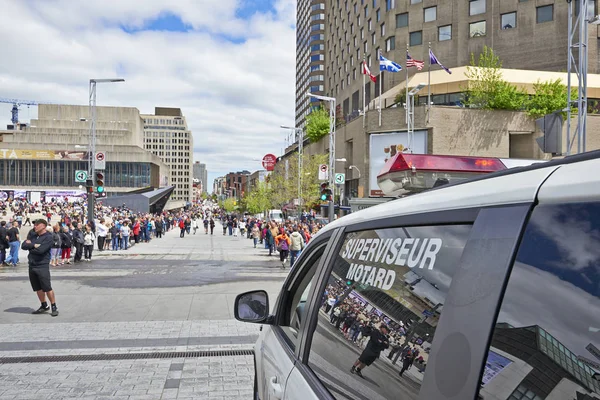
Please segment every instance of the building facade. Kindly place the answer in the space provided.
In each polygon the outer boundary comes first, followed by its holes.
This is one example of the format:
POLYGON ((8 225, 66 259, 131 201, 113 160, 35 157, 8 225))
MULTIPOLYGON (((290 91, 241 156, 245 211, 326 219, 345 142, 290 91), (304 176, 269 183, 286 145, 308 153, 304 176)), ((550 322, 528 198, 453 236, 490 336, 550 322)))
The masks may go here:
MULTIPOLYGON (((405 67, 407 47, 412 58, 428 62, 429 43, 438 60, 449 68, 470 65, 471 54, 479 54, 485 46, 491 47, 503 63, 503 67, 545 71, 567 71, 568 5, 567 1, 540 0, 534 1, 512 0, 405 0, 328 0, 326 4, 325 37, 325 93, 336 98, 345 118, 356 116, 363 107, 363 90, 368 103, 379 95, 379 85, 368 81, 363 89, 361 62, 365 59, 373 74, 380 74, 377 56, 379 49, 385 57, 405 67)), ((589 73, 598 73, 598 26, 589 26, 589 73)), ((405 70, 398 73, 382 73, 382 92, 407 80, 405 70)), ((590 0, 589 16, 597 13, 596 1, 590 0)), ((410 76, 417 72, 417 68, 407 68, 410 76)))
POLYGON ((226 196, 226 178, 224 177, 219 177, 214 180, 213 185, 213 194, 217 195, 218 200, 223 200, 226 196))
POLYGON ((248 185, 250 180, 251 173, 246 170, 241 171, 228 173, 225 177, 225 188, 227 197, 231 197, 235 198, 239 200, 246 194, 248 185))
POLYGON ((311 111, 311 106, 318 105, 318 100, 307 97, 306 92, 323 95, 325 91, 325 78, 324 74, 325 66, 325 8, 326 0, 297 1, 296 64, 296 127, 304 127, 306 115, 311 111))
MULTIPOLYGON (((0 130, 0 186, 1 190, 30 191, 54 191, 77 190, 86 183, 76 181, 76 171, 89 171, 89 158, 88 147, 90 135, 89 107, 72 105, 38 105, 38 119, 32 119, 29 125, 21 124, 15 129, 0 130)), ((165 187, 169 182, 169 167, 158 157, 144 150, 142 139, 142 120, 138 109, 127 107, 97 107, 96 150, 106 154, 105 189, 108 196, 125 193, 137 189, 165 187)))
POLYGON ((188 129, 186 120, 180 108, 171 108, 155 107, 155 114, 142 115, 143 123, 143 145, 146 150, 156 155, 168 165, 170 170, 169 183, 176 188, 171 195, 171 201, 178 201, 189 202, 193 200, 192 179, 193 139, 192 132, 188 129))
POLYGON ((208 187, 208 179, 206 167, 206 164, 196 161, 193 166, 193 177, 194 179, 198 179, 201 183, 203 193, 207 193, 208 187))

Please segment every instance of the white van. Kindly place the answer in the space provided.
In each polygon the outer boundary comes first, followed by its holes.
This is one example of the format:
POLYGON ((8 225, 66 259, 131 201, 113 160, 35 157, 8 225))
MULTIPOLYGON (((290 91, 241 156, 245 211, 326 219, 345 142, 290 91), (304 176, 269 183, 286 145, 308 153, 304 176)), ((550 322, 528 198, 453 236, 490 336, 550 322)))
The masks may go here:
POLYGON ((564 159, 501 172, 456 185, 449 185, 359 211, 328 224, 311 240, 290 272, 277 299, 270 303, 266 291, 253 291, 238 296, 235 303, 236 319, 263 325, 255 349, 255 399, 359 399, 363 400, 510 399, 600 399, 600 173, 600 152, 593 152, 564 159))
POLYGON ((268 219, 269 221, 273 221, 278 223, 282 223, 284 220, 284 215, 282 211, 280 210, 274 209, 268 211, 268 219))

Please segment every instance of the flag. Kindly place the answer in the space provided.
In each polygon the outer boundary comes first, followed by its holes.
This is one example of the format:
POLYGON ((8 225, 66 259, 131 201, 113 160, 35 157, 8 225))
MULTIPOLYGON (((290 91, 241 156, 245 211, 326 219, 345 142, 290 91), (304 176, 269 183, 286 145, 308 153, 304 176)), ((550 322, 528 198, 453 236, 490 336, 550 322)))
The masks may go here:
POLYGON ((402 67, 398 64, 393 61, 387 59, 381 55, 379 55, 380 65, 380 71, 397 72, 401 71, 402 67))
POLYGON ((364 75, 368 75, 371 80, 371 81, 376 82, 376 77, 373 75, 372 74, 367 65, 365 61, 363 61, 363 73, 364 75))
POLYGON ((423 69, 424 65, 424 63, 425 62, 414 59, 410 56, 408 52, 407 53, 407 60, 406 64, 407 68, 412 67, 416 67, 419 71, 423 69))
POLYGON ((442 65, 434 54, 430 48, 429 52, 430 60, 430 64, 437 64, 449 74, 452 74, 452 72, 447 68, 443 65, 442 65))

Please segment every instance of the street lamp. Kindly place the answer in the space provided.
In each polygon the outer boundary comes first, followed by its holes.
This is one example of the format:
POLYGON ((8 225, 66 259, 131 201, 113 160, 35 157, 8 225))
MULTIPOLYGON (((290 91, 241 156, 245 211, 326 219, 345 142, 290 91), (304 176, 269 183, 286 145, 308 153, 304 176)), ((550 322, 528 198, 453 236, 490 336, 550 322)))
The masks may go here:
MULTIPOLYGON (((308 97, 312 97, 324 101, 328 101, 330 105, 330 120, 329 155, 329 186, 334 187, 335 158, 335 115, 336 99, 332 97, 323 96, 307 92, 306 95, 308 97)), ((334 198, 329 202, 328 213, 328 217, 330 222, 332 222, 334 218, 334 198)))
POLYGON ((413 148, 414 146, 414 98, 416 94, 426 87, 426 84, 421 83, 408 92, 407 105, 407 123, 408 121, 407 130, 407 134, 409 142, 409 148, 411 153, 415 152, 413 148))
POLYGON ((287 126, 281 125, 280 128, 285 129, 293 130, 293 131, 298 134, 298 217, 300 221, 302 207, 301 178, 302 174, 303 162, 303 149, 304 133, 302 128, 298 128, 287 126))
POLYGON ((349 169, 355 169, 358 173, 358 179, 362 178, 361 177, 361 173, 359 169, 355 165, 351 165, 350 164, 349 169))
MULTIPOLYGON (((96 126, 97 120, 96 97, 96 89, 97 83, 109 83, 124 82, 124 79, 120 78, 113 78, 109 79, 90 79, 89 84, 89 103, 91 119, 90 134, 89 141, 90 139, 89 148, 89 170, 91 179, 95 179, 95 165, 94 161, 96 149, 96 126)), ((95 197, 95 193, 88 193, 88 221, 93 227, 94 221, 95 197)))

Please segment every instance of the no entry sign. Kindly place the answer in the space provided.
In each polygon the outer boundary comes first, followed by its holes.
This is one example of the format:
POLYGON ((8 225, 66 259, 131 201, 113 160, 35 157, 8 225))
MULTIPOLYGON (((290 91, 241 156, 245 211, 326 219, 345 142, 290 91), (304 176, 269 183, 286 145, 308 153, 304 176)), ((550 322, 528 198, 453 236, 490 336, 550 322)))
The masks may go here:
POLYGON ((272 171, 274 170, 277 159, 278 158, 274 155, 272 154, 268 154, 263 157, 262 162, 262 166, 268 171, 272 171))

